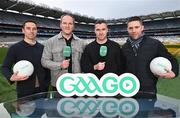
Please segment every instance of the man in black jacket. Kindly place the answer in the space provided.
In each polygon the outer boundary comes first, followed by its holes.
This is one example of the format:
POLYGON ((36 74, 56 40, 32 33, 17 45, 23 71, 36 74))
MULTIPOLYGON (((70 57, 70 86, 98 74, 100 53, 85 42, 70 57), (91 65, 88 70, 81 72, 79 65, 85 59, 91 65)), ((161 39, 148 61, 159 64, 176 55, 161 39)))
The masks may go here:
POLYGON ((95 24, 95 28, 96 40, 95 40, 86 46, 81 58, 81 68, 84 73, 92 73, 94 74, 100 79, 104 74, 109 73, 114 73, 118 75, 122 74, 124 70, 122 54, 119 44, 107 38, 108 28, 106 21, 102 20, 98 20, 95 24))
POLYGON ((37 29, 37 25, 35 21, 31 20, 28 20, 24 22, 23 26, 22 31, 24 34, 24 39, 21 41, 11 46, 8 51, 3 63, 2 68, 2 73, 11 84, 15 82, 16 82, 17 97, 19 98, 36 93, 40 92, 44 92, 48 90, 48 88, 50 81, 50 71, 42 67, 41 62, 41 58, 44 46, 36 41, 37 29), (28 77, 26 76, 18 76, 18 72, 13 73, 12 70, 13 65, 19 61, 21 60, 25 60, 29 61, 33 64, 34 68, 34 71, 32 75, 28 77))
POLYGON ((129 34, 129 38, 128 38, 126 43, 124 44, 122 48, 124 56, 126 57, 126 72, 132 73, 132 74, 136 75, 140 82, 140 89, 139 94, 142 93, 151 93, 156 94, 157 92, 156 86, 158 78, 174 78, 178 76, 179 68, 179 66, 177 60, 169 53, 164 45, 159 41, 155 39, 149 37, 143 34, 144 27, 142 21, 140 18, 135 16, 136 17, 133 17, 129 18, 127 25, 127 29, 129 34), (171 70, 164 74, 158 76, 158 77, 151 72, 150 69, 150 62, 156 57, 164 57, 168 59, 172 64, 172 70, 171 70))

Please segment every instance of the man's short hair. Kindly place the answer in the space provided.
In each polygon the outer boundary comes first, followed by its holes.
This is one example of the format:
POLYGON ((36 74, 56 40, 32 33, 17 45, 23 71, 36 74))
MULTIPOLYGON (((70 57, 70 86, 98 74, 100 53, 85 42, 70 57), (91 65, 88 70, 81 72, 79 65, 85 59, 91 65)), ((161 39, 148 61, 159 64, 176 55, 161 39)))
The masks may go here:
POLYGON ((61 14, 60 23, 62 23, 62 20, 64 16, 70 16, 73 20, 74 25, 75 23, 75 19, 73 15, 69 14, 63 14, 62 16, 61 14))
POLYGON ((105 20, 101 19, 99 21, 98 19, 95 23, 95 25, 98 24, 102 24, 103 23, 107 25, 107 22, 105 20))
POLYGON ((37 22, 31 19, 27 19, 29 20, 24 21, 23 26, 24 29, 26 23, 30 22, 35 24, 37 28, 37 22))
POLYGON ((141 18, 137 16, 132 16, 134 17, 130 17, 127 22, 127 24, 130 22, 134 21, 138 21, 142 24, 140 25, 143 25, 143 22, 141 18))

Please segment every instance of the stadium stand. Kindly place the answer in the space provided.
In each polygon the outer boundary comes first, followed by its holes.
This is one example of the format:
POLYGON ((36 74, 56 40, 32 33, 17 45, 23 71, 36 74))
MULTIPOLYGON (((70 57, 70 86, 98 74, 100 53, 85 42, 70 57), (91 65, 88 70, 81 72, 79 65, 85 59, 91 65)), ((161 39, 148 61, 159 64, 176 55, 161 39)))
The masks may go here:
MULTIPOLYGON (((67 11, 62 11, 61 9, 49 8, 48 6, 44 6, 36 5, 33 3, 29 3, 21 1, 15 0, 0 0, 0 42, 8 41, 13 42, 11 41, 16 41, 15 37, 22 37, 21 27, 23 22, 28 19, 32 19, 36 21, 37 21, 39 27, 38 34, 38 38, 41 40, 45 40, 50 37, 58 33, 59 33, 59 22, 60 18, 59 18, 62 14, 67 13, 71 14, 75 17, 76 21, 75 20, 76 25, 74 33, 80 37, 81 38, 86 39, 90 39, 95 38, 94 29, 94 23, 97 19, 91 17, 83 16, 79 15, 81 14, 72 14, 71 12, 67 11)), ((152 14, 144 16, 139 16, 143 19, 145 26, 145 32, 147 35, 156 37, 159 36, 172 36, 170 37, 176 36, 178 39, 180 35, 180 10, 176 10, 178 11, 159 13, 161 14, 152 14)), ((109 25, 109 38, 119 39, 124 41, 124 37, 127 37, 126 24, 128 18, 125 18, 121 19, 113 19, 107 20, 107 21, 109 25)))

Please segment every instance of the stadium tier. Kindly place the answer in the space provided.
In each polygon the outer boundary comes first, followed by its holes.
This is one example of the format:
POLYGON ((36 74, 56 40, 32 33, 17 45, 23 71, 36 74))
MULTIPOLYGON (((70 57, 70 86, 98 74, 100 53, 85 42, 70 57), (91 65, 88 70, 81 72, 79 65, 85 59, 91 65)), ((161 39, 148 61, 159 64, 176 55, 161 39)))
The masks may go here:
MULTIPOLYGON (((35 20, 38 24, 39 28, 38 32, 39 31, 38 35, 41 36, 49 36, 49 37, 54 35, 58 33, 59 33, 59 20, 53 19, 44 18, 33 16, 26 15, 17 13, 13 13, 5 11, 0 11, 0 33, 3 34, 9 34, 22 35, 21 29, 22 25, 22 24, 25 20, 30 19, 35 20)), ((93 38, 94 33, 93 32, 93 25, 80 24, 76 23, 75 28, 75 34, 79 35, 82 38, 93 38)))
MULTIPOLYGON (((39 28, 38 33, 38 37, 45 37, 47 38, 59 33, 60 29, 59 28, 59 17, 66 12, 62 11, 63 10, 54 9, 46 7, 28 3, 16 0, 0 0, 0 35, 5 37, 10 36, 22 36, 21 28, 24 21, 28 19, 32 19, 36 21, 38 24, 39 28)), ((143 19, 145 27, 145 32, 147 35, 154 36, 180 36, 180 10, 172 12, 166 12, 158 14, 152 14, 145 16, 139 16, 143 19)), ((91 39, 95 37, 94 30, 94 23, 97 19, 70 13, 74 16, 76 20, 75 29, 74 33, 81 38, 86 39, 91 39)), ((126 24, 128 18, 123 18, 125 19, 120 19, 106 20, 109 24, 109 37, 112 38, 120 38, 127 37, 126 24)))

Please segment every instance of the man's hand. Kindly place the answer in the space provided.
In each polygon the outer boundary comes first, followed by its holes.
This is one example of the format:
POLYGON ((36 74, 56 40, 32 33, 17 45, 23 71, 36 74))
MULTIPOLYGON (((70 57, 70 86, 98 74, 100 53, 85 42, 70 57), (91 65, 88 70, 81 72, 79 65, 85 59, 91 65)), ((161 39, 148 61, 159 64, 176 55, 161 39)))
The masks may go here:
POLYGON ((28 76, 18 76, 18 72, 16 72, 11 76, 10 80, 13 81, 21 81, 25 80, 29 78, 28 76))
POLYGON ((69 67, 70 59, 66 60, 63 60, 63 61, 60 66, 61 66, 62 69, 67 69, 69 67))
POLYGON ((175 73, 171 70, 165 70, 168 72, 160 75, 158 76, 161 78, 163 78, 170 79, 175 77, 175 73))
POLYGON ((94 70, 103 70, 105 67, 105 62, 99 62, 98 64, 94 65, 94 70))

